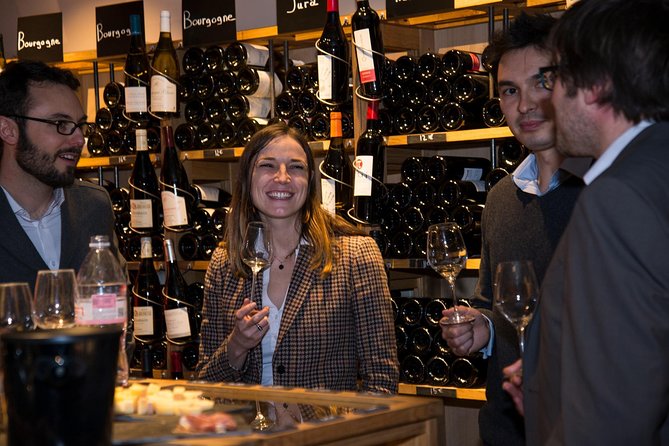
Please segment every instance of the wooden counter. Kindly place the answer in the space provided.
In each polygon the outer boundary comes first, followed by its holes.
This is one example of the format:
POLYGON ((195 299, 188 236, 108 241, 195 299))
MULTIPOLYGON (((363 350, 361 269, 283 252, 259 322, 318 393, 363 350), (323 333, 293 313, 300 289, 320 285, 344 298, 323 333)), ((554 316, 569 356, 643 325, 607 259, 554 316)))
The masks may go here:
POLYGON ((226 407, 233 407, 231 403, 233 399, 239 408, 235 410, 235 417, 241 420, 237 431, 203 437, 193 436, 180 438, 172 433, 178 417, 132 417, 132 421, 116 421, 114 427, 114 444, 211 445, 273 445, 359 446, 391 444, 397 446, 435 446, 444 444, 443 419, 443 405, 441 399, 435 398, 358 394, 351 392, 323 392, 300 389, 266 388, 254 386, 192 382, 177 382, 170 380, 146 380, 137 382, 145 383, 152 382, 167 388, 182 384, 189 389, 203 390, 205 397, 228 403, 226 407), (302 422, 285 428, 263 432, 252 431, 247 425, 254 414, 253 404, 254 400, 312 408, 316 412, 337 414, 331 417, 316 416, 311 419, 305 417, 302 422), (156 437, 155 428, 157 423, 161 423, 160 433, 161 437, 156 437), (129 430, 142 433, 131 440, 129 430), (154 432, 148 434, 149 424, 153 425, 154 432), (141 422, 147 423, 143 432, 141 422))

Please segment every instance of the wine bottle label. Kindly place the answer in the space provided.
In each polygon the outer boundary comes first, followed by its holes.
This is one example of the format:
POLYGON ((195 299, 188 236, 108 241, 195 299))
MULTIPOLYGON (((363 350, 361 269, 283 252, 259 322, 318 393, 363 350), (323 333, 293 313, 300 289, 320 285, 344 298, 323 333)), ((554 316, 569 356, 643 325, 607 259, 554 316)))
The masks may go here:
POLYGON ((165 310, 165 318, 167 333, 168 337, 174 339, 192 336, 191 333, 188 315, 188 310, 185 308, 176 308, 174 309, 165 310))
POLYGON ((333 100, 332 71, 332 56, 328 55, 320 54, 317 57, 318 70, 319 96, 320 99, 329 100, 333 100))
POLYGON ((353 32, 356 46, 356 52, 358 68, 360 75, 360 82, 363 83, 373 82, 377 80, 376 73, 374 69, 374 65, 372 49, 372 44, 369 29, 365 28, 353 32))
POLYGON ((153 316, 153 307, 150 306, 146 307, 134 307, 133 313, 134 315, 134 334, 137 336, 150 336, 154 335, 153 316))
POLYGON ((171 227, 186 225, 188 224, 188 216, 185 198, 177 195, 169 191, 161 191, 161 198, 164 216, 164 222, 166 226, 171 227))
POLYGON ((154 112, 160 112, 177 113, 177 86, 164 76, 158 75, 153 75, 151 78, 151 110, 154 112))
POLYGON ((126 299, 122 296, 112 293, 102 293, 100 294, 91 294, 90 298, 78 299, 75 303, 75 317, 77 325, 93 325, 122 324, 126 324, 126 314, 127 306, 126 299))
POLYGON ((248 118, 263 118, 267 117, 270 112, 271 108, 271 102, 270 98, 254 97, 247 97, 249 105, 248 118))
POLYGON ((334 215, 336 212, 336 203, 335 186, 335 182, 333 179, 329 179, 321 178, 321 197, 322 207, 329 212, 334 215))
POLYGON ((145 86, 137 86, 133 87, 125 87, 125 107, 127 113, 136 113, 147 112, 147 95, 145 86))
POLYGON ((131 223, 131 228, 152 228, 153 226, 152 199, 130 199, 131 223))
POLYGON ((372 196, 373 156, 365 155, 360 155, 355 158, 354 163, 355 170, 354 189, 354 196, 372 196))
POLYGON ((474 182, 482 179, 483 171, 483 169, 479 168, 464 168, 462 178, 459 178, 463 181, 470 181, 474 182))
MULTIPOLYGON (((266 71, 261 71, 257 71, 259 79, 258 87, 256 91, 252 94, 247 96, 247 98, 269 98, 271 94, 271 80, 270 73, 266 71)), ((281 82, 279 78, 275 72, 274 75, 274 97, 281 93, 283 87, 281 82)))
POLYGON ((247 54, 247 60, 245 64, 255 66, 265 66, 269 58, 269 51, 267 47, 262 46, 254 44, 246 43, 242 43, 246 50, 247 54))

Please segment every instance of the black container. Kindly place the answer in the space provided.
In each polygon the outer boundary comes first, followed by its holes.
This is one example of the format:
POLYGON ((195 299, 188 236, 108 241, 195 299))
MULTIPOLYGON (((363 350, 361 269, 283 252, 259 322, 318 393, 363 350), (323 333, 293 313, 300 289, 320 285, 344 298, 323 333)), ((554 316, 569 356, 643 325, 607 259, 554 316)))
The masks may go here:
POLYGON ((113 406, 119 345, 119 338, 122 332, 120 326, 110 326, 105 328, 77 327, 70 329, 7 333, 2 337, 5 368, 5 390, 8 414, 8 445, 86 445, 111 445, 113 406))

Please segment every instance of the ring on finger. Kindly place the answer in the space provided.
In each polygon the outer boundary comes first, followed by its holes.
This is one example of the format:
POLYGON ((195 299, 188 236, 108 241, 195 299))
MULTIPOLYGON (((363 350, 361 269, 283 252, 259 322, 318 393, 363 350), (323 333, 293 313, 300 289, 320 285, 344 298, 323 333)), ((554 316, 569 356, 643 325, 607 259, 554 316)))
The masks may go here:
POLYGON ((258 331, 262 332, 263 331, 263 327, 258 323, 257 325, 256 323, 256 326, 258 330, 258 331))

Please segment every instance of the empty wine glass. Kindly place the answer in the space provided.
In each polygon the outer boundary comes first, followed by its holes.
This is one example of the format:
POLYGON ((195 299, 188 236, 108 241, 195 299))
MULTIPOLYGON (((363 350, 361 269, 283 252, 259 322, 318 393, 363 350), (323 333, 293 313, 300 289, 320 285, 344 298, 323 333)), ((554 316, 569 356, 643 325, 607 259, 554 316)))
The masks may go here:
POLYGON ((427 261, 432 268, 448 281, 451 291, 453 303, 453 312, 449 317, 441 318, 440 323, 445 324, 459 324, 469 322, 473 320, 472 316, 458 312, 457 307, 458 302, 455 292, 455 280, 460 271, 465 267, 467 259, 467 252, 465 243, 460 231, 459 226, 455 223, 447 222, 429 226, 427 236, 427 261))
POLYGON ((78 295, 78 288, 74 269, 63 269, 61 270, 42 270, 38 272, 36 281, 33 305, 33 321, 38 328, 45 329, 53 329, 73 327, 75 323, 75 314, 74 303, 78 295))
POLYGON ((508 261, 497 264, 494 286, 494 305, 500 312, 516 329, 518 334, 520 354, 522 356, 524 349, 524 331, 532 318, 538 299, 539 292, 536 277, 532 263, 528 261, 508 261))
MULTIPOLYGON (((255 293, 255 285, 258 272, 269 266, 272 256, 272 246, 269 228, 262 222, 257 221, 249 222, 247 227, 243 244, 242 257, 244 263, 250 267, 252 271, 251 300, 253 300, 255 293)), ((250 424, 253 429, 261 431, 269 429, 273 424, 269 419, 264 416, 261 410, 260 402, 256 399, 256 417, 250 424)))
MULTIPOLYGON (((5 333, 12 331, 24 331, 34 329, 34 325, 32 320, 31 295, 29 287, 27 283, 4 283, 0 285, 0 337, 5 333)), ((7 419, 6 401, 4 395, 4 363, 0 355, 0 430, 4 431, 7 419)))

